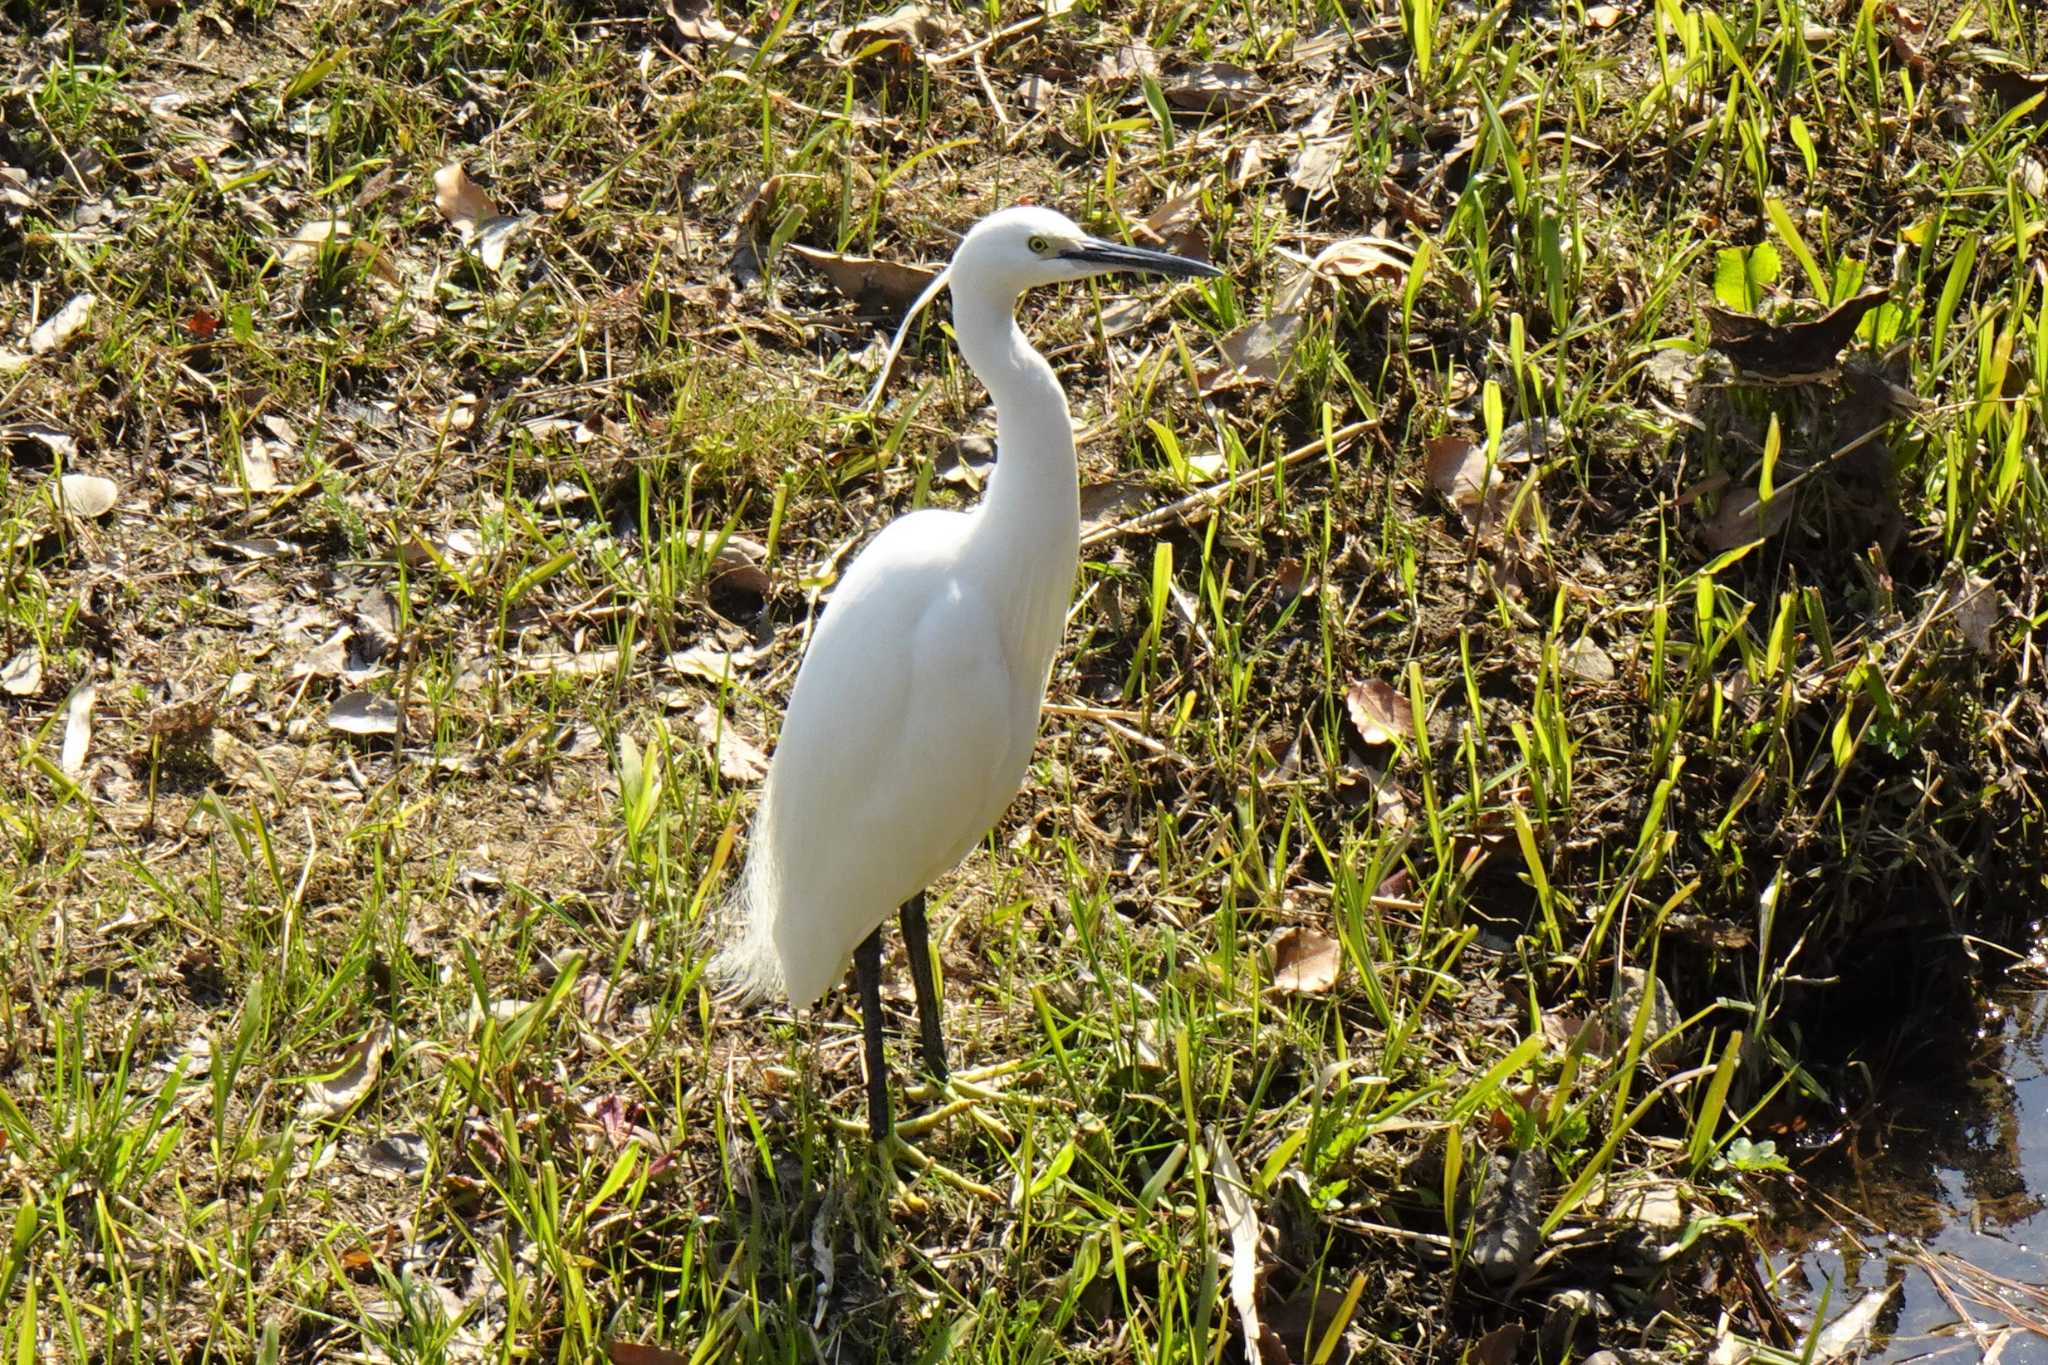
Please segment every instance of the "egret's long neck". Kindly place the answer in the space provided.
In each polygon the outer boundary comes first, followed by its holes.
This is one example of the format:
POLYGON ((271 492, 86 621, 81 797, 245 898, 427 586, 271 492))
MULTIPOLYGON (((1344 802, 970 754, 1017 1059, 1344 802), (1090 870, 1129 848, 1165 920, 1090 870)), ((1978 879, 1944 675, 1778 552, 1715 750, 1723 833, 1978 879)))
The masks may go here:
POLYGON ((975 553, 986 555, 1011 584, 1004 611, 1016 613, 1003 622, 1014 646, 1048 664, 1057 646, 1078 563, 1079 505, 1075 446, 1066 397, 1051 366, 1027 341, 1014 318, 1015 297, 1005 291, 963 289, 954 283, 954 328, 963 357, 990 392, 997 412, 998 460, 978 515, 975 553))

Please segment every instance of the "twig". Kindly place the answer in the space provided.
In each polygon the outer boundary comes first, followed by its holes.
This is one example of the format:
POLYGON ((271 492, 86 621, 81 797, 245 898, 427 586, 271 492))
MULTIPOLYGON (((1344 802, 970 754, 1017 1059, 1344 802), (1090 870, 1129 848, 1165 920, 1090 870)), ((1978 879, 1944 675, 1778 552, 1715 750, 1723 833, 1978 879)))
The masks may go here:
POLYGON ((985 99, 1000 128, 999 145, 1007 148, 1013 128, 1002 101, 994 87, 985 65, 978 54, 973 58, 973 67, 985 99))
POLYGON ((1368 419, 1352 423, 1248 471, 1125 521, 1087 533, 1082 537, 1081 546, 1086 548, 1129 534, 1149 532, 1167 524, 1207 512, 1240 487, 1268 477, 1282 469, 1291 467, 1319 453, 1334 452, 1368 430, 1378 428, 1377 420, 1368 419))
POLYGON ((924 59, 927 67, 939 67, 973 56, 998 43, 1034 28, 1045 21, 1046 15, 1042 13, 1029 17, 963 47, 924 59))

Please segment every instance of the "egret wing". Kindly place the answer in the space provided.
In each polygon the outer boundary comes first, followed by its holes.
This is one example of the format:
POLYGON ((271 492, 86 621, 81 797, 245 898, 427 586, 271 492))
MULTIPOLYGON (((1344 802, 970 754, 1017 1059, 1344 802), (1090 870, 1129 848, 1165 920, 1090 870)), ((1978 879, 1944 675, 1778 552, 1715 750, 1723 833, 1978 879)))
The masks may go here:
POLYGON ((825 613, 800 669, 768 782, 766 830, 781 877, 775 937, 790 1000, 806 1004, 829 986, 853 948, 901 903, 951 866, 980 838, 1016 791, 1014 694, 990 605, 961 580, 947 538, 961 519, 955 513, 924 513, 897 522, 856 561, 825 613))

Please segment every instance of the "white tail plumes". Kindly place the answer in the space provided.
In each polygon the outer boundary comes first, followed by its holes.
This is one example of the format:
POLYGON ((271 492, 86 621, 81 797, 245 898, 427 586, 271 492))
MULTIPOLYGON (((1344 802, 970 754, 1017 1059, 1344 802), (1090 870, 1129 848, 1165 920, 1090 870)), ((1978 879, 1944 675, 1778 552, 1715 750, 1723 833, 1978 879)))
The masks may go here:
MULTIPOLYGON (((781 888, 774 859, 750 855, 740 879, 712 919, 713 932, 722 945, 709 963, 708 972, 721 994, 730 993, 744 1003, 757 1003, 785 994, 784 972, 774 933, 781 888)), ((764 845, 767 841, 765 794, 752 837, 764 845)))

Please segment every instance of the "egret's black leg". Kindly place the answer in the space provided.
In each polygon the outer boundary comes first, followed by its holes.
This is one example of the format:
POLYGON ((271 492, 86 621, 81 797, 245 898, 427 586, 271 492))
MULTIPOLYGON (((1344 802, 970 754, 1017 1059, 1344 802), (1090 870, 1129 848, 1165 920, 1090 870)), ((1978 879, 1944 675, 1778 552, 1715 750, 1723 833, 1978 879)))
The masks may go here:
POLYGON ((929 945, 924 893, 920 891, 900 907, 900 920, 913 980, 920 1022, 922 1050, 926 1066, 933 1078, 940 1081, 947 1080, 948 1070, 942 1029, 941 1006, 934 979, 929 945))
POLYGON ((856 946, 854 953, 857 981, 860 993, 865 1049, 871 1139, 878 1143, 888 1137, 892 1129, 887 1089, 888 1075, 884 1047, 880 993, 881 967, 880 926, 856 946))

